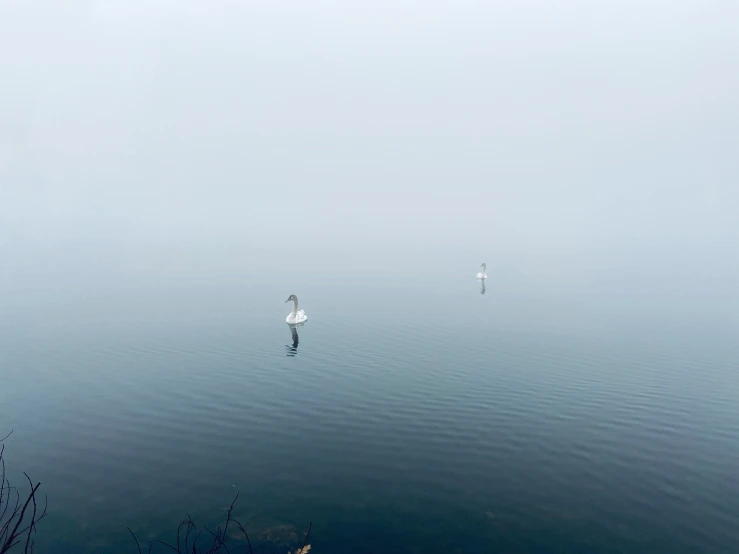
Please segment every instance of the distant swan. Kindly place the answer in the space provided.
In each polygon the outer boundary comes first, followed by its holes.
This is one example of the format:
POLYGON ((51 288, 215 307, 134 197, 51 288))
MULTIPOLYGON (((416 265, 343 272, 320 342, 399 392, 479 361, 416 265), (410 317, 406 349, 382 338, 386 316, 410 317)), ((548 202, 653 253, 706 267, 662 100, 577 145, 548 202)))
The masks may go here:
POLYGON ((487 279, 486 268, 486 263, 484 263, 480 265, 483 269, 481 273, 480 271, 477 275, 477 279, 487 279))
POLYGON ((291 324, 296 324, 301 323, 307 320, 307 316, 304 310, 298 310, 298 298, 294 294, 289 296, 285 303, 293 301, 294 305, 292 310, 286 318, 286 323, 291 324))

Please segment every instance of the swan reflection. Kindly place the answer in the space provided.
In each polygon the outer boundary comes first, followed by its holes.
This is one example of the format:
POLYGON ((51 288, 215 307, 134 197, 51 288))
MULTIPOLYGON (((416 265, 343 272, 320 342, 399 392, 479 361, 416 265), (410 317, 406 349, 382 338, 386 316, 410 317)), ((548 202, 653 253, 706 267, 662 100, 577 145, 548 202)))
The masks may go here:
POLYGON ((296 356, 299 342, 299 337, 297 331, 298 325, 294 324, 288 324, 289 329, 290 327, 292 341, 292 345, 286 345, 287 352, 286 355, 292 357, 296 356))
POLYGON ((481 295, 485 295, 486 293, 486 289, 485 280, 483 279, 480 280, 481 285, 480 292, 481 295))

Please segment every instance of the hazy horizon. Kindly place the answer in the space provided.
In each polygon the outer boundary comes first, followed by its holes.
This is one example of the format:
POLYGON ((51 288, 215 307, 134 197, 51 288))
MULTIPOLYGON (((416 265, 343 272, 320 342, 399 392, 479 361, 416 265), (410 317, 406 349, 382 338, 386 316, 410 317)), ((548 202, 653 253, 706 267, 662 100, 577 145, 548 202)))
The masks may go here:
POLYGON ((0 284, 11 291, 52 276, 59 283, 102 279, 173 279, 225 274, 238 279, 271 271, 335 275, 394 271, 425 275, 474 273, 482 260, 522 286, 620 290, 619 281, 645 290, 736 295, 739 191, 739 118, 735 98, 739 85, 739 42, 734 29, 739 7, 722 2, 519 3, 437 2, 311 3, 69 2, 5 2, 0 9, 0 60, 5 72, 0 94, 0 244, 4 261, 0 284))

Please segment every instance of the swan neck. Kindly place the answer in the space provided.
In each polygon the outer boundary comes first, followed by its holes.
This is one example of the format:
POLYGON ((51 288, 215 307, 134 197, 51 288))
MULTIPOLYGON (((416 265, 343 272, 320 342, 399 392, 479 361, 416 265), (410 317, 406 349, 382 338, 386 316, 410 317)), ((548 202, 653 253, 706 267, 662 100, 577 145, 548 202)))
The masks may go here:
POLYGON ((486 271, 486 265, 484 262, 482 265, 482 273, 484 274, 486 271))
POLYGON ((293 298, 293 308, 291 313, 294 315, 297 314, 298 308, 298 301, 296 297, 294 300, 293 298))

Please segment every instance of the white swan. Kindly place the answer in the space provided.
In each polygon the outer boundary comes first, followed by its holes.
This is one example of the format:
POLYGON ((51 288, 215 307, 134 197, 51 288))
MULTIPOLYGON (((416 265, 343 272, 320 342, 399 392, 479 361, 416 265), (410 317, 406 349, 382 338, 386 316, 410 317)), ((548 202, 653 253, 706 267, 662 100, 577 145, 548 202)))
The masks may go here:
POLYGON ((486 268, 486 263, 484 263, 480 265, 483 269, 481 273, 480 271, 477 275, 477 279, 487 279, 486 268))
POLYGON ((293 301, 294 305, 292 310, 286 318, 286 323, 291 324, 296 324, 301 323, 307 320, 307 316, 304 310, 298 310, 298 298, 294 294, 289 296, 285 303, 293 301))

